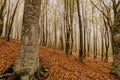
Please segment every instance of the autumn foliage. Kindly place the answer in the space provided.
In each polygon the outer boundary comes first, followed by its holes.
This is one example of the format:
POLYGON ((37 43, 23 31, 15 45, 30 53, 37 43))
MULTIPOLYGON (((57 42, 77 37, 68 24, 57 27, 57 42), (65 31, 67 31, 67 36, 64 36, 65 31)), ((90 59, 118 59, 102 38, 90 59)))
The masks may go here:
MULTIPOLYGON (((83 63, 80 63, 76 56, 74 54, 77 54, 75 53, 72 55, 74 56, 68 56, 62 51, 54 49, 47 47, 40 46, 40 50, 39 55, 40 53, 40 59, 41 65, 49 69, 49 72, 47 72, 48 76, 45 80, 116 80, 111 74, 110 76, 111 63, 112 63, 111 61, 107 63, 103 62, 102 62, 100 58, 95 59, 95 60, 92 58, 91 57, 84 59, 83 63)), ((7 70, 10 65, 16 60, 19 52, 20 43, 21 42, 12 40, 9 42, 7 42, 3 39, 1 39, 0 42, 0 73, 2 73, 6 70, 7 70)))

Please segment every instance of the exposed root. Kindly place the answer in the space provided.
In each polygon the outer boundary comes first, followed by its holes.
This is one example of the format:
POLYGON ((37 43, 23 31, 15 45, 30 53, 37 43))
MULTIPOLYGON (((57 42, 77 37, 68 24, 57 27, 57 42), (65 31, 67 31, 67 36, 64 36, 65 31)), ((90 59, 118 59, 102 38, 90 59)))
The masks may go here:
POLYGON ((0 75, 0 79, 6 79, 11 76, 14 76, 16 74, 14 73, 5 73, 0 75))
POLYGON ((46 68, 41 66, 39 70, 38 68, 38 70, 35 74, 34 76, 39 80, 43 80, 44 78, 48 78, 49 75, 45 73, 50 71, 46 68))
POLYGON ((11 65, 4 73, 0 74, 0 79, 4 79, 7 80, 8 77, 16 75, 15 74, 13 70, 13 65, 11 65))
POLYGON ((120 80, 120 76, 118 76, 118 74, 111 72, 109 73, 114 76, 115 76, 117 80, 120 80))
MULTIPOLYGON (((14 71, 13 69, 13 65, 11 65, 4 73, 0 74, 0 79, 5 79, 6 80, 10 77, 14 77, 13 78, 12 80, 20 80, 20 76, 24 74, 17 75, 14 71)), ((37 78, 39 80, 43 80, 44 78, 48 78, 49 75, 45 72, 49 72, 49 70, 48 69, 41 66, 40 67, 34 75, 33 75, 35 79, 37 78)))

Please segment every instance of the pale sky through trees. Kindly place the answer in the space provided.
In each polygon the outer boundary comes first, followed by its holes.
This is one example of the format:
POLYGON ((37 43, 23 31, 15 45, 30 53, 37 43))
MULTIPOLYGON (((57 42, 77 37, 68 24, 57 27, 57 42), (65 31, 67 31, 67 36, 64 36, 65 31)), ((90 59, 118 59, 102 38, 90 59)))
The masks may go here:
MULTIPOLYGON (((55 16, 56 18, 57 16, 58 22, 57 20, 58 25, 57 32, 58 37, 60 37, 59 35, 60 33, 59 28, 60 30, 59 26, 60 27, 62 22, 63 25, 64 21, 62 20, 64 20, 63 16, 64 12, 63 8, 64 10, 63 0, 48 0, 48 9, 47 7, 48 14, 47 12, 48 19, 48 23, 51 29, 51 31, 52 35, 54 31, 53 27, 54 25, 55 16), (55 15, 56 13, 56 16, 55 15)), ((92 8, 93 6, 90 2, 90 0, 86 0, 86 3, 82 3, 85 4, 84 6, 87 12, 88 21, 89 29, 91 29, 91 43, 94 43, 92 42, 93 38, 93 30, 92 25, 93 27, 92 22, 92 14, 91 16, 92 12, 92 8)), ((96 35, 98 35, 99 45, 100 47, 101 42, 100 44, 101 36, 100 31, 100 27, 102 23, 101 24, 102 17, 100 15, 102 14, 98 11, 100 10, 97 10, 94 6, 94 20, 95 26, 97 29, 98 34, 96 35)), ((21 23, 22 19, 23 11, 24 0, 20 0, 20 3, 18 9, 19 9, 17 14, 19 15, 15 15, 18 17, 16 21, 16 22, 13 22, 19 24, 21 23), (17 21, 18 20, 20 20, 20 23, 18 22, 17 21)), ((77 42, 79 42, 79 35, 78 37, 79 33, 78 24, 78 19, 76 9, 75 10, 73 24, 74 26, 73 27, 74 31, 76 28, 77 36, 76 34, 77 38, 77 42)), ((13 9, 17 0, 10 0, 11 4, 11 8, 13 9)), ((98 1, 94 0, 93 0, 96 5, 97 3, 97 6, 101 9, 99 6, 100 6, 100 2, 97 0, 98 1)), ((104 0, 106 4, 106 5, 110 4, 110 0, 104 0)), ((80 10, 82 16, 82 8, 80 8, 81 12, 80 10)), ((44 6, 43 9, 40 11, 44 11, 44 6)), ((11 35, 14 35, 15 31, 14 33, 11 35)), ((17 27, 15 24, 14 25, 17 27)), ((23 25, 18 25, 21 26, 23 25)), ((55 36, 51 36, 53 37, 55 36)), ((92 44, 91 45, 92 47, 92 44)))

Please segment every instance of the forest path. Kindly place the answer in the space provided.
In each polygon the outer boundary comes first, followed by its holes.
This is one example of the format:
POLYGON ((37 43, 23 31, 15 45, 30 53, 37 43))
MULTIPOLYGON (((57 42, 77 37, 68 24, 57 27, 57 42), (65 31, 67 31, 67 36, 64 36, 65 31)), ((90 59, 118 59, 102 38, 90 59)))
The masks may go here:
MULTIPOLYGON (((42 65, 50 70, 48 73, 49 73, 49 77, 46 79, 44 80, 116 80, 113 76, 109 74, 111 67, 111 62, 107 63, 101 61, 100 58, 99 58, 95 60, 91 58, 88 58, 83 61, 83 63, 80 63, 76 57, 77 56, 66 56, 64 52, 59 50, 54 49, 47 47, 40 46, 40 50, 39 52, 40 56, 40 60, 41 64, 42 65)), ((16 59, 16 56, 17 58, 19 51, 20 43, 21 42, 12 40, 9 42, 4 41, 6 40, 1 39, 0 42, 0 73, 4 72, 16 59)))

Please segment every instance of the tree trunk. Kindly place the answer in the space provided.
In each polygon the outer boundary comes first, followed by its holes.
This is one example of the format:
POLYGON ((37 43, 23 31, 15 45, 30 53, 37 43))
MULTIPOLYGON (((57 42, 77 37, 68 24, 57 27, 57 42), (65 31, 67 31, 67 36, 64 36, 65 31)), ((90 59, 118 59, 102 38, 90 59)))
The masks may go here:
POLYGON ((42 45, 45 46, 46 46, 45 41, 45 23, 44 25, 45 18, 45 14, 43 12, 42 21, 42 25, 43 29, 42 27, 43 31, 43 37, 42 35, 43 39, 42 45))
POLYGON ((74 12, 74 3, 75 1, 74 0, 70 0, 69 6, 71 7, 69 7, 70 13, 70 28, 71 40, 71 44, 70 42, 71 48, 70 53, 72 56, 73 46, 73 41, 74 43, 73 34, 73 24, 74 12))
POLYGON ((57 49, 57 14, 55 9, 55 13, 54 26, 54 39, 55 37, 54 44, 54 48, 57 49))
POLYGON ((14 65, 14 70, 18 76, 19 74, 21 79, 22 80, 33 80, 34 76, 34 74, 38 69, 40 65, 39 62, 39 58, 38 51, 39 47, 38 38, 38 34, 39 20, 39 16, 40 4, 40 0, 36 0, 32 1, 28 0, 25 0, 24 14, 23 21, 22 35, 21 38, 22 38, 21 41, 21 45, 20 54, 14 65))
POLYGON ((101 54, 102 60, 103 62, 104 54, 104 46, 103 35, 101 35, 102 37, 101 36, 102 40, 101 40, 102 42, 101 45, 102 43, 101 48, 101 54))
POLYGON ((4 18, 5 13, 4 15, 3 12, 4 14, 4 9, 6 5, 6 0, 4 0, 4 1, 3 5, 0 5, 1 6, 0 11, 0 38, 3 31, 4 18))
POLYGON ((92 7, 92 19, 93 31, 93 50, 94 60, 96 57, 96 41, 95 38, 96 40, 95 33, 95 28, 96 28, 94 24, 95 23, 94 20, 94 7, 92 7))
POLYGON ((79 47, 80 45, 79 49, 80 47, 79 52, 79 60, 82 61, 83 61, 83 40, 82 27, 81 16, 80 11, 79 0, 75 0, 77 1, 77 8, 79 21, 79 31, 80 35, 79 33, 80 37, 80 44, 79 47))
POLYGON ((97 51, 98 53, 98 49, 97 46, 98 48, 97 40, 98 42, 97 35, 98 37, 97 28, 96 26, 95 37, 95 57, 96 59, 98 55, 97 51))
POLYGON ((70 26, 71 28, 70 21, 69 17, 70 17, 69 13, 69 9, 70 5, 69 7, 70 3, 69 5, 70 1, 68 0, 64 0, 64 4, 65 16, 65 20, 66 34, 66 46, 65 51, 67 55, 70 55, 71 53, 71 29, 70 26))
POLYGON ((46 0, 46 39, 45 43, 47 47, 48 39, 48 12, 47 14, 48 10, 47 12, 48 8, 47 10, 48 6, 47 7, 48 3, 47 1, 49 0, 46 0))
MULTIPOLYGON (((118 7, 116 6, 117 9, 115 9, 114 13, 115 12, 114 15, 116 16, 114 17, 114 27, 113 27, 113 34, 114 34, 113 39, 114 39, 114 57, 113 57, 113 64, 112 64, 112 69, 111 72, 113 74, 116 76, 120 79, 120 3, 119 4, 118 7), (116 12, 116 10, 118 11, 116 12)), ((112 3, 115 4, 115 3, 112 3)), ((114 0, 113 0, 114 1, 114 0)), ((119 2, 120 2, 120 1, 119 2)), ((115 6, 115 5, 114 5, 115 6)))
POLYGON ((81 0, 82 2, 81 6, 82 4, 82 11, 83 21, 82 19, 83 23, 83 25, 82 23, 84 30, 83 29, 84 35, 83 33, 84 40, 83 38, 84 42, 84 51, 83 49, 84 53, 84 59, 86 56, 86 34, 87 22, 87 16, 85 7, 87 7, 85 4, 86 1, 84 0, 85 1, 81 0))
POLYGON ((60 41, 61 41, 60 50, 64 50, 64 32, 62 24, 61 25, 61 30, 60 41))
MULTIPOLYGON (((9 41, 10 41, 10 35, 12 28, 15 17, 15 15, 19 2, 19 0, 17 2, 13 13, 11 17, 11 15, 9 11, 8 13, 8 17, 10 17, 9 21, 8 22, 6 27, 8 28, 7 31, 6 36, 6 40, 9 41)), ((10 11, 10 6, 9 9, 10 11)))
POLYGON ((87 55, 89 58, 90 54, 90 42, 91 30, 89 28, 87 35, 87 55))

